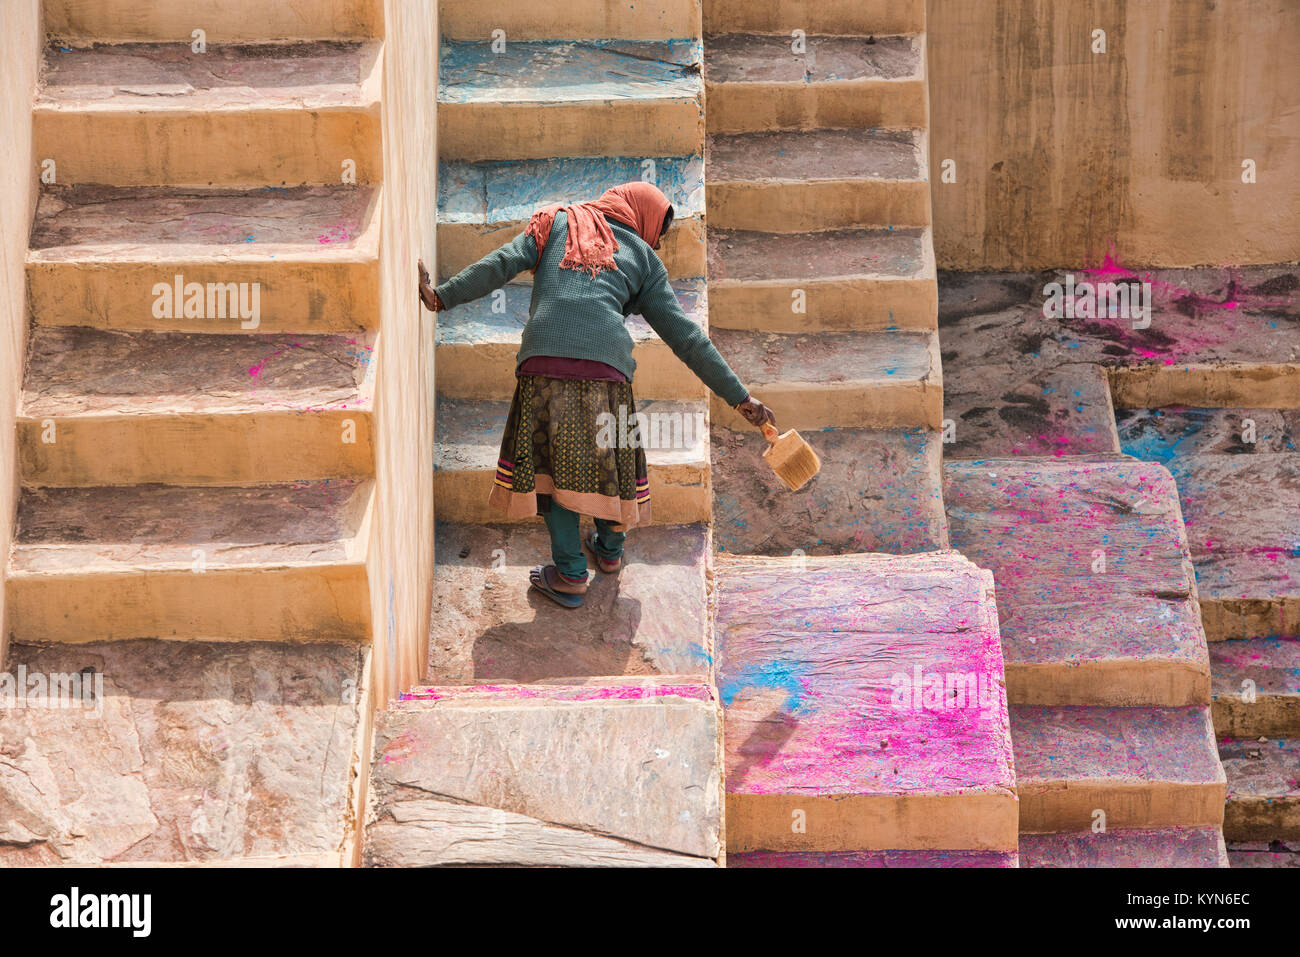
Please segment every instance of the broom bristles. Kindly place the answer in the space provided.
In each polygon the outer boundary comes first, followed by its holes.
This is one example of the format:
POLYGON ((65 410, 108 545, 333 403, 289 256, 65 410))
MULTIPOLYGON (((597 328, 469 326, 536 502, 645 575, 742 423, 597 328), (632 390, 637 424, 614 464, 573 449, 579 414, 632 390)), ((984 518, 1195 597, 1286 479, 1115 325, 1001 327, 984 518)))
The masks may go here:
POLYGON ((764 451, 763 456, 768 462, 779 479, 792 491, 797 491, 818 474, 821 465, 819 457, 807 442, 795 431, 789 431, 781 436, 764 451))

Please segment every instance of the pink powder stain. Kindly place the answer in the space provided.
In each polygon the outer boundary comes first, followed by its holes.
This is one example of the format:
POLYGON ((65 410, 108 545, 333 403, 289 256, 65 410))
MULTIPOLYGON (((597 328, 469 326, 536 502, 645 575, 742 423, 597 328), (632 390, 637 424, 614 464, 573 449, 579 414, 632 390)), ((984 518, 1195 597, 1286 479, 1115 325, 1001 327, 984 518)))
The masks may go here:
MULTIPOLYGON (((1106 254, 1100 266, 1081 270, 1089 279, 1104 281, 1137 281, 1150 283, 1154 310, 1167 311, 1173 303, 1190 303, 1196 316, 1206 312, 1229 312, 1242 310, 1250 306, 1257 308, 1286 306, 1286 299, 1271 299, 1249 296, 1249 303, 1236 295, 1237 281, 1232 271, 1225 299, 1217 300, 1184 287, 1155 278, 1151 272, 1141 274, 1121 265, 1113 254, 1113 250, 1106 254)), ((1211 322, 1199 322, 1176 313, 1172 318, 1179 323, 1175 344, 1167 351, 1156 352, 1135 344, 1145 341, 1146 330, 1132 330, 1130 320, 1102 315, 1097 317, 1093 321, 1114 327, 1120 340, 1130 345, 1136 355, 1171 366, 1197 353, 1212 352, 1237 339, 1240 334, 1236 326, 1221 319, 1211 322)))
MULTIPOLYGON (((799 671, 814 670, 800 677, 800 686, 817 692, 801 700, 798 709, 782 713, 773 732, 771 708, 780 706, 760 693, 738 695, 728 706, 728 791, 749 794, 901 794, 920 791, 966 792, 1011 787, 1013 782, 1000 642, 974 577, 962 577, 955 593, 920 600, 904 632, 879 633, 884 623, 859 597, 847 602, 836 593, 837 583, 817 583, 830 590, 819 612, 820 623, 806 621, 808 604, 796 601, 789 622, 771 624, 783 636, 781 658, 799 671), (907 708, 894 705, 894 674, 913 675, 914 664, 926 675, 977 675, 993 695, 988 707, 907 708), (832 670, 812 663, 832 660, 843 663, 832 670), (729 742, 749 741, 742 751, 729 742)), ((739 623, 729 634, 725 667, 744 668, 743 662, 768 660, 776 647, 739 623)), ((750 600, 738 594, 734 597, 737 609, 760 604, 750 600)))
POLYGON ((412 732, 407 731, 402 733, 389 742, 384 751, 382 758, 382 763, 386 764, 406 759, 415 751, 419 743, 412 732))
POLYGON ((1111 280, 1115 278, 1134 279, 1138 278, 1136 273, 1126 267, 1121 266, 1113 256, 1113 243, 1111 249, 1106 253, 1102 265, 1094 269, 1084 269, 1085 274, 1093 278, 1111 280))
MULTIPOLYGON (((1241 308, 1243 303, 1232 295, 1223 300, 1213 300, 1198 293, 1194 293, 1184 287, 1153 278, 1151 273, 1141 275, 1126 267, 1121 266, 1109 251, 1101 266, 1093 269, 1084 268, 1083 273, 1091 279, 1109 281, 1119 279, 1151 283, 1153 297, 1158 294, 1172 300, 1190 297, 1197 309, 1213 310, 1218 309, 1226 309, 1231 310, 1241 308)), ((1278 305, 1283 303, 1279 302, 1270 304, 1278 305)))
POLYGON ((328 227, 323 233, 316 236, 318 244, 335 244, 349 241, 353 237, 347 225, 336 225, 328 227))
POLYGON ((259 378, 267 365, 275 358, 286 353, 291 349, 299 348, 299 343, 291 342, 288 347, 274 351, 261 362, 248 368, 248 374, 255 380, 259 378))
POLYGON ((1289 556, 1291 551, 1273 547, 1255 547, 1247 550, 1247 554, 1253 554, 1260 555, 1270 562, 1277 563, 1281 561, 1284 556, 1289 556))
MULTIPOLYGON (((287 353, 291 350, 301 348, 301 344, 295 341, 290 343, 286 348, 279 349, 273 352, 260 362, 248 368, 248 375, 257 383, 267 366, 276 358, 287 353)), ((321 406, 303 406, 286 403, 269 402, 268 404, 283 408, 289 408, 300 413, 309 413, 344 410, 352 406, 347 402, 336 402, 321 406)), ((354 359, 362 366, 369 363, 373 351, 372 347, 362 346, 357 350, 349 353, 350 357, 354 359)), ((348 340, 349 344, 356 343, 354 339, 348 340)))
POLYGON ((427 688, 401 693, 399 701, 437 701, 484 694, 504 694, 520 699, 538 699, 568 701, 646 700, 664 697, 679 697, 697 700, 712 700, 712 695, 708 686, 680 684, 643 686, 630 684, 605 686, 558 686, 480 685, 457 687, 427 688))

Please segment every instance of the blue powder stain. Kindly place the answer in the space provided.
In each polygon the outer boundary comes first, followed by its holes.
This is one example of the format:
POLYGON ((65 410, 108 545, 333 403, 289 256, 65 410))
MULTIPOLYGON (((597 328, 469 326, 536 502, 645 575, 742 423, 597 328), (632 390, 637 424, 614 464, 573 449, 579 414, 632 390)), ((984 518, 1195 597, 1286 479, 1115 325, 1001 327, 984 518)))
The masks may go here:
MULTIPOLYGON (((713 662, 713 657, 702 644, 696 643, 692 643, 685 650, 686 654, 695 660, 711 666, 713 662)), ((660 654, 666 656, 671 655, 675 649, 667 648, 659 649, 660 654)))
POLYGON ((1121 451, 1139 459, 1167 464, 1175 458, 1179 445, 1189 436, 1185 433, 1176 439, 1172 439, 1153 430, 1148 430, 1143 434, 1133 437, 1124 437, 1121 441, 1121 451))
MULTIPOLYGON (((614 157, 563 157, 541 160, 486 161, 473 163, 440 161, 438 181, 438 215, 441 222, 474 223, 526 220, 537 208, 552 203, 591 200, 611 186, 642 179, 644 156, 618 156, 614 157)), ((679 219, 701 214, 704 209, 704 167, 701 155, 653 157, 656 184, 676 207, 679 219)))
POLYGON ((804 690, 798 674, 800 668, 788 662, 769 662, 760 666, 748 666, 729 676, 721 683, 720 692, 724 705, 730 707, 739 692, 749 689, 777 689, 785 692, 786 698, 783 706, 792 713, 800 711, 803 705, 804 690))

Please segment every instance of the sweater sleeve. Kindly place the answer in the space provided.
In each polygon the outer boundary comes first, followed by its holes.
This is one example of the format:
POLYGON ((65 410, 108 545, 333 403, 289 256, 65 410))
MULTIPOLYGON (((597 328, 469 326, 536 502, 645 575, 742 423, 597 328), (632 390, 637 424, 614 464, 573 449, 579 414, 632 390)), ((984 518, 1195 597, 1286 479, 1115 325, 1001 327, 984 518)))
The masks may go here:
POLYGON ((633 308, 643 316, 654 331, 668 344, 675 354, 710 389, 733 407, 745 400, 749 392, 701 328, 687 317, 669 283, 666 270, 656 256, 652 261, 658 266, 639 294, 633 308))
POLYGON ((512 241, 465 268, 453 277, 435 287, 435 291, 447 309, 477 299, 503 286, 516 276, 535 265, 539 259, 535 239, 522 232, 512 241))

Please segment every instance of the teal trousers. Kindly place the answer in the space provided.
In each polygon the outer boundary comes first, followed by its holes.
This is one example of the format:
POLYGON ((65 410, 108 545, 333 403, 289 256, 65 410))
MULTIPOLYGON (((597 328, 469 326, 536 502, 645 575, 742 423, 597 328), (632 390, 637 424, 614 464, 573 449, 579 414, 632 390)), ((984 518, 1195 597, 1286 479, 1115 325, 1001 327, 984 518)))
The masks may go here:
MULTIPOLYGON (((574 581, 585 581, 587 576, 587 564, 581 540, 579 514, 561 506, 552 499, 548 511, 543 513, 551 541, 553 562, 561 575, 574 581)), ((596 517, 595 522, 597 533, 596 552, 602 558, 613 562, 621 557, 627 533, 613 531, 613 523, 596 517)))

